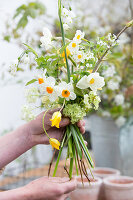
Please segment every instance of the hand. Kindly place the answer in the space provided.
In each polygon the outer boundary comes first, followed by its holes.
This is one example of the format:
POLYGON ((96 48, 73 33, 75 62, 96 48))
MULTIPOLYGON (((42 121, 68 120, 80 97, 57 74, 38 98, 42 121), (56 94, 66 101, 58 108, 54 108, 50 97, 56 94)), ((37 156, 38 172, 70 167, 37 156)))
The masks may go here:
MULTIPOLYGON (((45 112, 43 112, 37 116, 35 120, 32 120, 32 121, 28 123, 28 129, 30 129, 31 138, 33 145, 33 146, 39 144, 49 144, 49 140, 45 133, 43 129, 43 125, 42 123, 43 117, 45 112)), ((62 135, 64 132, 66 126, 69 125, 70 121, 69 118, 66 118, 62 117, 60 124, 60 128, 52 127, 51 128, 51 123, 50 119, 51 119, 54 112, 58 110, 56 109, 57 110, 53 109, 55 110, 49 110, 46 114, 45 118, 44 119, 44 125, 47 132, 49 136, 49 137, 58 139, 59 140, 60 140, 62 135)), ((85 129, 85 124, 84 120, 82 120, 78 122, 77 125, 80 129, 81 133, 83 133, 84 135, 85 129)))
POLYGON ((72 191, 76 189, 77 183, 75 179, 72 179, 70 182, 68 178, 57 178, 49 177, 51 178, 45 177, 43 177, 31 182, 27 185, 24 187, 25 193, 25 194, 29 194, 29 199, 36 200, 65 200, 69 195, 72 191))

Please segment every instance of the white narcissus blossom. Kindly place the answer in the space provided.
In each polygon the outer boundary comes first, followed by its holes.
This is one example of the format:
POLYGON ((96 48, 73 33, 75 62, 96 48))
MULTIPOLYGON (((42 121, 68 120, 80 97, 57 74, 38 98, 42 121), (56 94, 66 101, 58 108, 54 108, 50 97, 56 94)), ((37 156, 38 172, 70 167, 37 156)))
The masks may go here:
POLYGON ((61 98, 65 98, 67 101, 76 99, 76 94, 74 93, 74 89, 72 83, 68 83, 68 84, 64 81, 62 81, 58 86, 58 93, 61 98))
POLYGON ((21 113, 21 117, 23 120, 30 121, 36 118, 35 117, 35 116, 32 112, 32 108, 27 105, 24 105, 22 108, 21 113))
POLYGON ((17 58, 16 60, 13 60, 10 65, 9 67, 9 71, 12 76, 16 76, 17 68, 18 62, 17 58))
POLYGON ((72 41, 68 46, 68 48, 71 54, 75 54, 79 49, 79 46, 76 40, 72 40, 72 41))
POLYGON ((85 33, 80 31, 81 30, 77 30, 75 35, 74 40, 78 42, 79 43, 81 43, 82 38, 84 38, 85 33))
POLYGON ((46 79, 46 74, 47 70, 45 69, 42 74, 38 74, 34 77, 37 78, 39 84, 42 85, 40 84, 45 83, 46 79))
POLYGON ((41 44, 42 42, 41 46, 45 48, 47 50, 49 50, 52 46, 52 40, 51 42, 52 35, 49 29, 48 28, 44 28, 43 31, 43 35, 40 39, 41 44))
POLYGON ((118 105, 123 105, 124 101, 125 98, 124 98, 123 94, 119 94, 115 96, 114 100, 117 106, 118 105))
POLYGON ((58 97, 57 90, 57 86, 55 86, 55 83, 56 81, 54 77, 50 77, 46 78, 46 79, 45 83, 42 84, 42 88, 41 88, 44 95, 48 96, 49 100, 52 102, 56 101, 58 97))
POLYGON ((109 80, 107 84, 108 89, 113 90, 115 90, 119 89, 119 83, 114 81, 115 80, 109 80))
POLYGON ((85 59, 85 55, 83 51, 77 51, 73 56, 73 57, 76 62, 79 62, 84 63, 85 59))
POLYGON ((113 77, 116 72, 115 68, 112 64, 112 66, 108 67, 108 69, 104 71, 103 71, 102 75, 106 78, 111 77, 113 77))
POLYGON ((126 118, 122 116, 121 116, 120 117, 119 116, 115 122, 116 124, 120 129, 126 122, 126 118))
POLYGON ((38 89, 34 87, 32 87, 30 88, 25 90, 25 96, 27 100, 28 103, 35 103, 39 95, 38 89))
POLYGON ((80 79, 76 86, 77 87, 81 89, 85 89, 90 87, 92 89, 90 90, 96 91, 101 88, 105 85, 104 78, 99 75, 100 74, 96 72, 94 73, 89 74, 91 75, 86 76, 86 75, 80 79))

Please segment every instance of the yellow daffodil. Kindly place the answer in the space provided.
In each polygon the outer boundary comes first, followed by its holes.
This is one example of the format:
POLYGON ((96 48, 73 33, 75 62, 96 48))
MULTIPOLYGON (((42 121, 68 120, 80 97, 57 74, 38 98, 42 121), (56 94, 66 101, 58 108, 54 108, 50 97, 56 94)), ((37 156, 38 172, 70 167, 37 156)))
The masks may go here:
POLYGON ((55 112, 54 112, 52 116, 52 119, 49 120, 52 122, 52 126, 51 124, 52 127, 55 126, 58 128, 59 128, 59 124, 61 120, 61 112, 59 111, 55 112))
MULTIPOLYGON (((71 54, 69 49, 66 47, 66 51, 67 57, 71 54)), ((66 61, 65 56, 65 51, 63 51, 63 54, 62 52, 61 57, 65 58, 64 59, 64 61, 66 61)))
POLYGON ((49 142, 53 149, 54 148, 56 149, 59 150, 60 144, 60 143, 57 139, 53 138, 51 138, 50 137, 49 142))

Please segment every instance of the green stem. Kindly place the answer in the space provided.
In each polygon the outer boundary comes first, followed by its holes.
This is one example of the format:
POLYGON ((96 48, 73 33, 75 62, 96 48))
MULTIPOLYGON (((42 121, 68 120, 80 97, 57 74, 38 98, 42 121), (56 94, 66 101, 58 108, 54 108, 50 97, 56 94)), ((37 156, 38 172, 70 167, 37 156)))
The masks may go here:
POLYGON ((58 155, 55 167, 53 174, 53 177, 55 177, 57 170, 60 159, 62 151, 64 146, 64 142, 66 137, 66 132, 62 141, 61 147, 58 155))
POLYGON ((72 64, 76 67, 77 67, 76 63, 72 58, 70 55, 68 57, 72 64))
MULTIPOLYGON (((58 0, 58 12, 60 24, 62 37, 63 45, 64 47, 65 45, 65 37, 63 25, 61 17, 61 0, 58 0)), ((64 51, 65 53, 65 57, 67 68, 68 83, 69 81, 70 83, 70 70, 67 57, 66 49, 66 47, 64 51)))
POLYGON ((72 157, 70 160, 70 163, 69 174, 71 180, 72 178, 73 167, 73 163, 74 159, 72 157))
POLYGON ((70 136, 71 133, 69 127, 67 125, 67 132, 66 130, 67 134, 67 138, 69 138, 68 143, 69 155, 71 159, 73 156, 72 143, 72 136, 70 136))
POLYGON ((75 145, 73 145, 73 154, 75 161, 76 173, 77 177, 79 175, 78 168, 77 160, 76 153, 75 145))
POLYGON ((82 152, 80 147, 79 140, 78 140, 76 131, 74 127, 75 126, 71 124, 70 126, 70 130, 71 130, 74 141, 78 154, 80 158, 81 160, 82 158, 82 152))
POLYGON ((85 145, 83 136, 82 135, 79 130, 79 129, 76 125, 74 126, 77 133, 78 138, 80 143, 87 158, 92 168, 94 167, 93 161, 89 152, 86 145, 85 145))
POLYGON ((44 113, 43 118, 43 129, 48 138, 50 139, 49 135, 48 135, 46 130, 44 126, 44 120, 45 116, 48 111, 48 110, 44 113))

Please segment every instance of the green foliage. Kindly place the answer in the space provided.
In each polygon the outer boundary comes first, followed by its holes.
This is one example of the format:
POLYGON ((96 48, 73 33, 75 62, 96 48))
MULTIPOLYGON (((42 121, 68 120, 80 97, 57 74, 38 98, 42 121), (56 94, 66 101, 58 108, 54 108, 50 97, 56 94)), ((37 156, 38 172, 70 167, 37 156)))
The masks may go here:
POLYGON ((26 5, 24 4, 17 8, 16 11, 15 16, 14 14, 14 19, 18 17, 19 19, 18 23, 17 24, 16 30, 18 30, 20 28, 25 28, 28 23, 28 21, 29 17, 34 19, 39 15, 41 15, 45 13, 45 7, 42 3, 38 2, 31 2, 26 5))
POLYGON ((32 79, 32 80, 26 83, 26 87, 27 86, 37 81, 37 79, 32 79))
POLYGON ((6 35, 5 37, 4 35, 4 40, 8 42, 10 42, 11 36, 10 35, 6 35))

